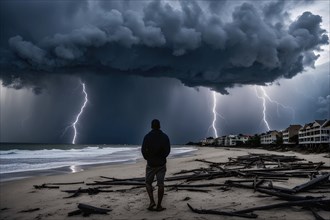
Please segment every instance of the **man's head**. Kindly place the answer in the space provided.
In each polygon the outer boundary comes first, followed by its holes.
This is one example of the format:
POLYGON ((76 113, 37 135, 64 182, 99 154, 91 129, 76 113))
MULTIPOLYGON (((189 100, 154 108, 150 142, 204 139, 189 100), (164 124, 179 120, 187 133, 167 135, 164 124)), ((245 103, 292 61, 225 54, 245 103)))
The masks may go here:
POLYGON ((160 121, 157 119, 153 119, 155 120, 152 120, 151 124, 151 128, 154 129, 160 129, 160 121))

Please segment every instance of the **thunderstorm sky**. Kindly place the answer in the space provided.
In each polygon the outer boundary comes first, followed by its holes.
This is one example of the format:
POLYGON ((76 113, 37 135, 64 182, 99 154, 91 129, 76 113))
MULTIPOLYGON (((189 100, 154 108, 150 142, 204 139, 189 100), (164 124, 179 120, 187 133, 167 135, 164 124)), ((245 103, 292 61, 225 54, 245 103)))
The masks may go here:
POLYGON ((160 119, 162 129, 167 133, 172 143, 180 144, 214 135, 213 128, 213 91, 216 91, 216 110, 218 114, 214 124, 219 135, 260 133, 269 130, 263 120, 263 100, 258 97, 266 93, 270 99, 279 103, 271 102, 265 96, 266 118, 270 129, 282 130, 291 124, 303 124, 318 119, 329 119, 330 105, 329 25, 329 2, 320 0, 285 1, 281 0, 239 1, 214 0, 178 1, 143 0, 103 1, 93 0, 71 1, 1 0, 0 5, 0 22, 1 26, 0 45, 0 142, 71 143, 74 134, 71 126, 84 103, 85 99, 81 82, 85 83, 88 101, 76 124, 77 132, 75 143, 116 144, 141 144, 143 137, 150 129, 150 121, 155 118, 160 119))

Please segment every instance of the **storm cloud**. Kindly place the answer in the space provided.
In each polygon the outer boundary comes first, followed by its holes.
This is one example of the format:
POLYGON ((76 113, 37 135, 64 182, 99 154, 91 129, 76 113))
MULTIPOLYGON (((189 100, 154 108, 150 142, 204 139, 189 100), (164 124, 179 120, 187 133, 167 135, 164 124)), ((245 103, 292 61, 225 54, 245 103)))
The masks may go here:
POLYGON ((43 86, 42 81, 52 74, 115 74, 134 74, 149 77, 165 77, 178 79, 187 86, 204 86, 225 94, 229 88, 239 85, 264 85, 280 78, 290 78, 304 71, 306 67, 313 67, 318 56, 316 52, 329 42, 326 30, 321 28, 322 18, 307 11, 292 21, 281 19, 287 13, 284 1, 268 2, 261 4, 250 1, 231 4, 227 1, 216 2, 212 1, 160 1, 57 1, 47 4, 37 4, 32 1, 19 2, 13 1, 1 1, 1 23, 2 31, 0 56, 1 78, 4 86, 19 88, 30 85, 38 93, 43 86), (28 14, 40 14, 39 19, 30 20, 28 14), (231 9, 229 18, 222 15, 226 8, 231 9), (24 17, 29 25, 23 25, 24 17))

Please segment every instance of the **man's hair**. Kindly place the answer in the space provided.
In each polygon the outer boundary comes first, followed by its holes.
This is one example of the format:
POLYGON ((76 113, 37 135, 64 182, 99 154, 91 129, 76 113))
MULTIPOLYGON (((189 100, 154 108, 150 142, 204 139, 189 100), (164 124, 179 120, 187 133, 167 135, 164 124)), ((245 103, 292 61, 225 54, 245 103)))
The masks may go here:
POLYGON ((152 120, 151 124, 151 128, 154 129, 160 129, 160 121, 157 119, 153 119, 155 120, 152 120))

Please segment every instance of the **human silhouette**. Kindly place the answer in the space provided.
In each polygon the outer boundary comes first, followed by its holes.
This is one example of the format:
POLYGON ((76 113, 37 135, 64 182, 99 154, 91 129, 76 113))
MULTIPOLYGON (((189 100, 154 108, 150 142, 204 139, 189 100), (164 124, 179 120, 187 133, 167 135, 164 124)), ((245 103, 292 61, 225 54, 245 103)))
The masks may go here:
POLYGON ((146 188, 150 201, 149 205, 148 210, 153 211, 162 211, 166 209, 161 205, 164 193, 164 182, 166 171, 166 159, 170 152, 170 142, 168 137, 165 133, 160 130, 160 120, 154 119, 151 123, 151 127, 152 129, 149 133, 145 135, 141 149, 144 159, 147 160, 146 173, 146 178, 145 182, 146 184, 146 188), (156 175, 158 190, 158 196, 157 207, 156 205, 153 194, 152 182, 154 181, 156 175))

